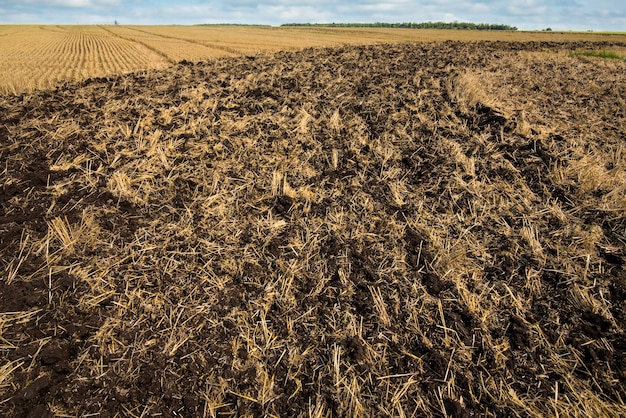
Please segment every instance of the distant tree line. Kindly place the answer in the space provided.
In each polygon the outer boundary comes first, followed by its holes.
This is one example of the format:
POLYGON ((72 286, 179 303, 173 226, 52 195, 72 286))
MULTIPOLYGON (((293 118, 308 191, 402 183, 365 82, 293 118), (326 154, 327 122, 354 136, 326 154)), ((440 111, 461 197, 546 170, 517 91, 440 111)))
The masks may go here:
POLYGON ((472 30, 501 30, 516 31, 518 27, 501 24, 477 23, 467 22, 429 22, 415 23, 411 22, 397 23, 387 23, 383 22, 369 23, 288 23, 280 25, 282 26, 308 26, 331 27, 356 27, 379 28, 403 28, 426 29, 449 29, 472 30))
POLYGON ((204 23, 202 24, 196 24, 193 26, 236 26, 249 27, 247 26, 254 27, 268 27, 272 25, 262 24, 254 24, 234 23, 204 23))

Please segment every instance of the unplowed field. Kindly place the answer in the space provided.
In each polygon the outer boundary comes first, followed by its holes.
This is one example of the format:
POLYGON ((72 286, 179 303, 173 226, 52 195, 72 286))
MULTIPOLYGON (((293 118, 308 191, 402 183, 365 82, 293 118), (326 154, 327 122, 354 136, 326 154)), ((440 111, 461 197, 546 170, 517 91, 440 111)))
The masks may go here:
POLYGON ((572 50, 623 50, 624 45, 577 43, 437 43, 339 47, 179 64, 169 69, 95 79, 28 94, 0 98, 0 416, 312 416, 494 416, 624 416, 626 412, 626 61, 569 55, 572 50))

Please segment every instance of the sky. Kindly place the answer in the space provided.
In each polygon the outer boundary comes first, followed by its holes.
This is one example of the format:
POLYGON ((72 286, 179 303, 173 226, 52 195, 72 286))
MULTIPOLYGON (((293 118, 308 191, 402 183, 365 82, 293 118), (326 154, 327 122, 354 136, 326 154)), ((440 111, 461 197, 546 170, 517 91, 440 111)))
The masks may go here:
POLYGON ((121 24, 177 24, 230 23, 279 25, 283 23, 380 22, 422 22, 431 21, 489 23, 506 24, 524 30, 546 29, 567 30, 626 31, 626 2, 622 0, 513 0, 509 1, 491 0, 365 0, 361 1, 341 0, 242 0, 220 1, 184 0, 175 1, 155 0, 0 0, 0 23, 61 24, 108 24, 117 21, 121 24))

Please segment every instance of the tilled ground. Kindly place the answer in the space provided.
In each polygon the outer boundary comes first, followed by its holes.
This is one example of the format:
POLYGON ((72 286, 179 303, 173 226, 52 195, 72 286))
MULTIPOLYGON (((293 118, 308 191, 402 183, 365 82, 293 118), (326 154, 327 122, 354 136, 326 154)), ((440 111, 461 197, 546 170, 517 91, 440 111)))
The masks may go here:
POLYGON ((0 359, 0 416, 440 416, 623 416, 626 412, 626 269, 626 62, 573 56, 570 51, 621 48, 625 45, 554 43, 444 43, 322 49, 179 65, 171 70, 93 80, 26 95, 0 98, 0 359))

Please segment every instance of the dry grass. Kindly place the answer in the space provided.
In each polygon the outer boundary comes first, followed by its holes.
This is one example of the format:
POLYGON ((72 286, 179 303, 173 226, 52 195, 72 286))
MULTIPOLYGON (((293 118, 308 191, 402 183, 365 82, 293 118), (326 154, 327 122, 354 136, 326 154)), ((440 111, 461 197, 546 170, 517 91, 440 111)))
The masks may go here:
MULTIPOLYGON (((238 57, 69 85, 63 89, 0 98, 1 212, 0 414, 16 416, 49 411, 58 416, 357 416, 623 416, 626 412, 626 336, 624 327, 625 251, 624 61, 570 58, 570 50, 606 48, 595 44, 483 42, 349 46, 244 58, 238 57)), ((152 42, 151 28, 115 28, 123 38, 152 42)), ((179 28, 167 35, 200 43, 190 28, 179 28)))

